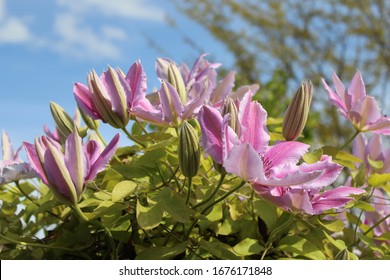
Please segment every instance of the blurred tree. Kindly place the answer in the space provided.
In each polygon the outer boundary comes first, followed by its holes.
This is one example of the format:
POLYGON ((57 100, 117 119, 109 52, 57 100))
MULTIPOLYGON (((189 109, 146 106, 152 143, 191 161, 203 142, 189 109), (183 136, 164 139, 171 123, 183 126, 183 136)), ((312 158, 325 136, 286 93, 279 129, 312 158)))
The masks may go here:
MULTIPOLYGON (((334 139, 333 145, 342 141, 344 136, 348 138, 348 131, 352 129, 341 122, 336 111, 323 105, 319 105, 318 101, 328 100, 319 83, 322 76, 330 82, 332 69, 347 83, 357 69, 361 70, 367 86, 367 92, 380 98, 381 107, 385 106, 387 86, 390 72, 390 1, 386 0, 359 1, 349 0, 310 1, 298 0, 275 1, 271 0, 187 0, 183 1, 172 0, 178 9, 203 26, 218 40, 225 45, 234 58, 234 68, 238 74, 237 81, 239 85, 261 81, 262 87, 260 100, 282 100, 286 93, 291 96, 304 78, 311 79, 315 87, 313 109, 317 111, 316 115, 321 123, 309 122, 317 132, 329 134, 329 139, 334 139), (264 87, 287 77, 282 87, 288 86, 285 92, 273 92, 274 96, 270 97, 272 89, 264 87), (331 121, 320 118, 322 110, 329 112, 331 121)), ((282 117, 285 107, 278 104, 270 114, 277 113, 282 117)))

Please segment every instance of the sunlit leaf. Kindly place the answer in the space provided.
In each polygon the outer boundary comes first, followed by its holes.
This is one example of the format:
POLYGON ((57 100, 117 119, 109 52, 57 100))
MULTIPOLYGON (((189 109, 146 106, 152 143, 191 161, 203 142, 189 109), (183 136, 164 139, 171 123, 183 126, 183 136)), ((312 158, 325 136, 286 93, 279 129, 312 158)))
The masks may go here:
POLYGON ((147 230, 152 229, 156 227, 161 223, 163 215, 163 210, 158 203, 147 207, 144 206, 137 200, 136 212, 138 225, 139 224, 143 229, 147 230))
POLYGON ((136 259, 139 260, 166 260, 171 259, 185 251, 188 244, 187 242, 184 242, 179 244, 172 247, 152 247, 144 249, 140 252, 137 255, 136 259))
POLYGON ((118 183, 114 188, 112 192, 112 200, 113 202, 117 202, 134 193, 137 189, 137 185, 135 182, 126 180, 118 183))
POLYGON ((234 252, 235 253, 239 256, 246 256, 255 254, 259 254, 263 249, 264 251, 264 247, 259 244, 258 241, 259 240, 247 238, 237 244, 232 248, 234 252))
POLYGON ((390 173, 385 173, 381 174, 376 173, 372 174, 371 174, 368 179, 368 184, 374 187, 380 186, 385 184, 389 182, 390 180, 390 173))

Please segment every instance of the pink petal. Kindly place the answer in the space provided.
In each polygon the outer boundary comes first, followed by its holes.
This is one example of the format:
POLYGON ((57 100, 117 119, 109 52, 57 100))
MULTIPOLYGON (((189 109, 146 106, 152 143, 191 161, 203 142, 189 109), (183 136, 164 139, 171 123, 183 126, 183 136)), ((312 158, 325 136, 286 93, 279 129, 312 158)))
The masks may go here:
POLYGON ((12 144, 9 137, 7 133, 3 130, 2 133, 2 150, 3 160, 14 160, 14 154, 12 144))
POLYGON ((23 142, 23 146, 24 146, 26 152, 27 158, 31 167, 39 176, 46 185, 48 185, 48 181, 40 160, 37 154, 36 150, 36 146, 32 144, 25 142, 23 142))
POLYGON ((345 205, 354 199, 350 195, 358 195, 366 192, 364 190, 345 186, 346 187, 340 187, 330 190, 324 192, 320 194, 315 195, 312 200, 314 210, 314 214, 318 214, 330 209, 339 208, 345 205))
POLYGON ((181 102, 180 97, 176 90, 170 83, 166 82, 163 81, 161 87, 159 91, 159 94, 163 116, 163 120, 168 123, 177 123, 179 117, 182 113, 184 109, 183 105, 181 102))
POLYGON ((87 176, 88 164, 89 166, 88 160, 85 154, 83 149, 82 140, 75 130, 67 138, 65 144, 65 152, 64 161, 67 169, 76 189, 77 195, 79 196, 83 193, 85 177, 87 176))
POLYGON ((130 85, 131 90, 131 94, 127 96, 128 100, 132 104, 138 100, 144 99, 147 88, 147 78, 141 63, 138 59, 132 66, 131 66, 126 76, 126 79, 130 85))
POLYGON ((375 123, 379 118, 380 120, 381 116, 380 110, 375 99, 374 98, 370 96, 366 96, 365 98, 356 102, 350 112, 351 117, 354 124, 363 131, 367 131, 368 127, 371 123, 375 123))
POLYGON ((87 181, 95 179, 96 175, 103 170, 112 158, 114 155, 120 140, 120 135, 118 132, 103 151, 101 155, 97 158, 95 162, 91 163, 91 165, 89 173, 86 177, 85 180, 87 181))
POLYGON ((363 133, 361 133, 354 139, 353 146, 353 155, 361 159, 365 162, 366 162, 367 152, 366 153, 367 140, 363 133))
POLYGON ((85 113, 89 116, 94 119, 102 119, 102 117, 93 104, 93 103, 89 89, 84 85, 80 83, 75 83, 73 90, 75 98, 79 108, 85 113))
POLYGON ((198 113, 200 109, 205 103, 205 102, 209 97, 213 88, 210 82, 210 81, 206 80, 203 84, 197 83, 193 86, 191 90, 198 92, 195 94, 196 98, 188 101, 184 109, 183 113, 181 117, 183 120, 188 119, 194 116, 198 113))
POLYGON ((267 112, 263 108, 258 102, 251 102, 251 93, 247 93, 240 104, 239 113, 239 118, 243 129, 242 129, 240 138, 242 142, 250 143, 253 147, 258 153, 264 153, 268 145, 270 138, 266 124, 267 116, 267 112))
POLYGON ((235 80, 235 73, 234 71, 230 71, 224 78, 216 87, 211 94, 210 99, 210 103, 213 104, 217 103, 218 101, 222 101, 232 90, 234 86, 235 80))
POLYGON ((369 124, 367 127, 367 131, 372 131, 373 133, 386 135, 390 135, 390 118, 383 116, 381 116, 378 120, 374 122, 369 124))
MULTIPOLYGON (((348 119, 348 111, 343 99, 330 88, 324 79, 322 79, 322 82, 325 89, 328 93, 328 97, 331 104, 338 108, 340 112, 344 117, 348 119)), ((344 92, 343 95, 344 97, 344 92)))
POLYGON ((263 163, 260 157, 250 144, 245 143, 240 145, 233 147, 223 165, 227 172, 232 173, 238 176, 247 181, 251 181, 264 180, 265 178, 264 174, 263 163))
POLYGON ((358 101, 358 100, 362 100, 366 95, 365 85, 361 74, 359 71, 357 71, 354 76, 348 89, 348 93, 352 96, 352 103, 354 103, 358 101))

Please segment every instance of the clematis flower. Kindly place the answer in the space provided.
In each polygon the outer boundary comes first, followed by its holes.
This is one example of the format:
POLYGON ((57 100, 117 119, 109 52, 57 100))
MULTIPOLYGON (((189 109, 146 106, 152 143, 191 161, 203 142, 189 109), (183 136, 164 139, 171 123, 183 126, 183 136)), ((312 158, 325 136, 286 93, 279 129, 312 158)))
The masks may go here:
POLYGON ((350 195, 358 195, 366 192, 363 190, 347 186, 343 186, 321 192, 316 189, 307 189, 295 186, 285 188, 283 187, 270 187, 258 185, 254 187, 258 193, 264 198, 285 210, 296 212, 302 212, 313 215, 317 215, 327 210, 333 209, 337 209, 344 206, 354 198, 350 195))
POLYGON ((150 105, 145 97, 146 89, 146 76, 140 61, 136 61, 130 68, 126 75, 119 69, 115 70, 111 67, 99 77, 94 70, 88 76, 88 87, 80 83, 75 83, 74 88, 74 95, 79 108, 87 115, 94 119, 99 119, 108 124, 116 128, 125 128, 130 119, 133 107, 136 106, 148 110, 150 105))
POLYGON ((23 143, 31 166, 38 174, 42 180, 54 193, 62 202, 73 204, 78 203, 85 189, 87 182, 95 179, 96 175, 104 169, 115 153, 119 140, 120 134, 116 135, 102 152, 99 143, 93 140, 84 144, 76 129, 66 139, 64 152, 59 143, 48 137, 44 136, 40 137, 35 140, 35 144, 23 143))
POLYGON ((267 113, 258 102, 251 102, 251 95, 247 93, 239 104, 238 115, 240 128, 233 130, 229 125, 230 115, 222 116, 219 110, 210 106, 204 106, 201 110, 198 117, 202 132, 202 144, 206 153, 210 155, 216 163, 222 164, 226 171, 234 174, 251 183, 255 191, 265 198, 286 209, 312 214, 321 212, 328 209, 341 207, 351 200, 350 195, 363 193, 365 191, 345 187, 323 192, 322 189, 334 182, 340 174, 343 167, 331 161, 331 156, 323 156, 318 162, 311 164, 298 164, 303 155, 308 151, 309 145, 294 141, 280 142, 270 147, 268 142, 270 138, 266 125, 267 113))
POLYGON ((390 173, 390 148, 385 149, 382 143, 381 136, 377 134, 373 134, 368 140, 364 134, 360 134, 354 139, 353 148, 353 155, 354 155, 363 160, 364 165, 365 164, 368 174, 374 171, 377 173, 390 173), (372 162, 380 162, 380 166, 374 167, 372 162))
POLYGON ((2 154, 3 158, 0 162, 0 185, 5 184, 23 179, 28 179, 36 177, 36 174, 28 163, 24 163, 19 156, 20 148, 14 153, 13 147, 9 137, 7 133, 3 129, 2 136, 2 154))
POLYGON ((333 73, 333 82, 335 91, 328 86, 324 79, 322 79, 323 86, 328 93, 329 100, 333 105, 337 107, 339 111, 346 119, 350 121, 357 131, 364 132, 370 131, 379 134, 390 135, 390 118, 382 115, 376 101, 373 97, 366 95, 366 91, 364 82, 360 72, 356 72, 348 88, 346 88, 335 73, 333 73))
POLYGON ((134 115, 141 119, 157 125, 166 126, 172 126, 179 127, 185 120, 190 119, 197 115, 200 109, 206 102, 209 98, 214 86, 216 74, 215 69, 219 65, 207 62, 202 55, 194 64, 191 70, 184 66, 180 67, 173 61, 166 59, 158 59, 156 63, 156 70, 158 78, 161 80, 161 86, 158 91, 159 103, 154 106, 136 106, 134 109, 134 115))

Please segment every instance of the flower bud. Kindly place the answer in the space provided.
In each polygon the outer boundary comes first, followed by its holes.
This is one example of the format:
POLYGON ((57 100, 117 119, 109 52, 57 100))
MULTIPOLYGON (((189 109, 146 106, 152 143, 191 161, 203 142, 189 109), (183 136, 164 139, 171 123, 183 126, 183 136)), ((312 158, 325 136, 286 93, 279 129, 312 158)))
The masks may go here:
POLYGON ((180 97, 182 104, 186 104, 187 97, 187 93, 184 81, 182 76, 178 68, 175 63, 170 63, 168 67, 168 81, 177 91, 180 97))
POLYGON ((66 113, 62 107, 57 104, 51 101, 50 105, 50 109, 56 125, 61 141, 65 141, 66 138, 72 133, 73 129, 75 126, 75 124, 71 117, 66 113))
POLYGON ((188 122, 184 122, 182 126, 180 127, 179 132, 179 140, 178 151, 179 165, 182 172, 184 176, 188 177, 192 177, 196 175, 198 171, 200 164, 200 150, 199 139, 197 135, 196 131, 188 122))
POLYGON ((336 256, 334 258, 334 260, 350 260, 349 253, 347 249, 342 249, 344 250, 339 251, 338 255, 337 253, 336 256))
POLYGON ((79 109, 78 111, 80 112, 81 117, 83 120, 85 124, 89 129, 93 130, 97 130, 99 126, 99 121, 97 120, 92 119, 92 118, 84 113, 83 110, 79 109))
POLYGON ((297 139, 302 132, 306 123, 309 111, 312 98, 312 83, 309 81, 304 81, 294 96, 286 111, 283 122, 282 131, 283 137, 288 141, 292 141, 297 139))
POLYGON ((241 133, 240 129, 241 127, 238 116, 238 112, 237 107, 233 100, 229 97, 227 97, 224 101, 222 108, 222 115, 225 116, 226 114, 230 114, 229 125, 236 133, 239 136, 241 133))

